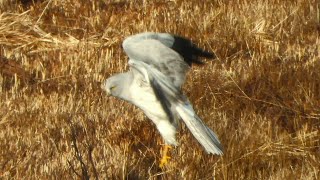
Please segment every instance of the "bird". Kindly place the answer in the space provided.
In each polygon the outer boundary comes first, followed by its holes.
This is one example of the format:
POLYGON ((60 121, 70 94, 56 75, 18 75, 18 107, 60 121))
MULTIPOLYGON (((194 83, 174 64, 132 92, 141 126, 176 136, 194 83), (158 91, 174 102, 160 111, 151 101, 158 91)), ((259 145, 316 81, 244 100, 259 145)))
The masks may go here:
POLYGON ((218 137, 200 118, 194 110, 192 105, 186 96, 182 93, 182 87, 186 78, 186 74, 193 64, 205 64, 198 58, 202 57, 214 59, 215 55, 198 47, 190 40, 181 36, 168 33, 144 32, 127 37, 122 43, 122 47, 129 58, 128 63, 130 69, 125 72, 116 74, 106 79, 102 84, 102 88, 106 91, 107 95, 115 97, 131 103, 141 109, 144 113, 155 125, 160 134, 164 140, 165 144, 159 166, 162 168, 166 165, 171 157, 167 155, 170 148, 179 145, 175 137, 180 119, 184 122, 186 126, 197 140, 209 154, 223 155, 223 149, 218 137))

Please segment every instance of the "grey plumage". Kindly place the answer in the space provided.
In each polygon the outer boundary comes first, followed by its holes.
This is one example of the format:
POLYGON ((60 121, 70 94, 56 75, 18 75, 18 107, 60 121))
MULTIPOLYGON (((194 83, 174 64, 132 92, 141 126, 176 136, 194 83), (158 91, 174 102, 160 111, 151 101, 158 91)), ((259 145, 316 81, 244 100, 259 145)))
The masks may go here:
POLYGON ((148 32, 131 36, 125 39, 122 45, 124 50, 129 57, 129 62, 130 69, 128 72, 117 74, 107 79, 103 87, 109 94, 127 101, 135 105, 144 111, 144 112, 154 123, 167 144, 173 145, 177 145, 175 137, 176 130, 179 119, 183 120, 188 128, 201 145, 205 148, 208 153, 217 154, 223 154, 221 145, 215 133, 203 123, 201 119, 196 114, 193 109, 191 104, 187 98, 181 91, 181 87, 184 83, 186 74, 192 63, 201 64, 199 57, 215 57, 212 53, 203 50, 199 48, 190 41, 181 37, 165 33, 156 33, 148 32))

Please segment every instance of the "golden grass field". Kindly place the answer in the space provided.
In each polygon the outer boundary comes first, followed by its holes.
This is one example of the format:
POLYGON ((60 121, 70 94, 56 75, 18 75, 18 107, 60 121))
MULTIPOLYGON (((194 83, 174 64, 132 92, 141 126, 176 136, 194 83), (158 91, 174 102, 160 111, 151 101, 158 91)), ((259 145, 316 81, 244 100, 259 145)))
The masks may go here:
POLYGON ((320 179, 320 6, 318 0, 253 0, 231 1, 227 0, 185 1, 178 0, 174 1, 126 1, 46 0, 31 1, 1 0, 0 5, 0 131, 0 179, 202 179, 268 179, 277 180, 294 179, 313 180, 320 179), (120 46, 124 37, 145 31, 168 32, 190 38, 201 47, 216 53, 218 59, 206 62, 205 66, 193 66, 188 75, 184 90, 199 115, 218 135, 225 149, 225 154, 221 157, 207 154, 182 123, 177 137, 180 145, 171 151, 172 159, 163 170, 158 167, 163 140, 153 125, 141 111, 130 104, 112 97, 107 97, 100 87, 102 81, 113 74, 127 70, 127 58, 120 46))

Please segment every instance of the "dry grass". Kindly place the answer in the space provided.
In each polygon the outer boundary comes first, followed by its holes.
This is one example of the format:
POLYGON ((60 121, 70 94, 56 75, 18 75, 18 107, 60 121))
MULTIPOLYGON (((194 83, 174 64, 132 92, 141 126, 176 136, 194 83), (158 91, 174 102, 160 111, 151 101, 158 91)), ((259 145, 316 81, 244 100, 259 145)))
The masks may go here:
POLYGON ((317 0, 281 1, 277 0, 209 1, 141 1, 104 1, 68 0, 62 1, 54 0, 33 2, 1 0, 0 31, 0 175, 1 179, 76 179, 80 178, 139 179, 228 179, 319 179, 320 175, 320 53, 320 7, 317 0), (178 137, 180 145, 173 150, 171 163, 163 170, 158 168, 161 138, 151 123, 142 112, 131 105, 116 99, 106 97, 100 88, 100 82, 112 74, 126 70, 127 60, 119 45, 126 36, 145 31, 170 32, 194 39, 201 45, 217 54, 218 59, 200 67, 193 67, 189 74, 184 90, 189 97, 200 116, 219 136, 225 148, 225 154, 221 157, 207 155, 182 124, 178 137))

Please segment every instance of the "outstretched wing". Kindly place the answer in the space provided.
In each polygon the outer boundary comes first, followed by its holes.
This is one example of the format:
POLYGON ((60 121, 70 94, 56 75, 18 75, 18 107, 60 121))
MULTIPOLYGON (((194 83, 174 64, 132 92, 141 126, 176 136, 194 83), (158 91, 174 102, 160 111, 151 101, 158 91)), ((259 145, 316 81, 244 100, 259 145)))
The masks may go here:
POLYGON ((122 45, 129 58, 135 60, 142 61, 147 64, 151 65, 157 69, 166 76, 168 76, 172 82, 175 87, 180 89, 184 82, 186 73, 192 63, 198 64, 202 64, 198 57, 214 58, 215 56, 211 53, 203 50, 199 48, 189 40, 179 36, 173 35, 166 33, 159 33, 147 32, 131 36, 125 39, 122 45))
POLYGON ((193 43, 189 40, 180 36, 175 35, 167 33, 166 33, 144 32, 146 33, 142 33, 131 36, 125 39, 123 43, 124 50, 125 49, 130 48, 130 44, 137 42, 139 42, 146 39, 152 39, 156 40, 160 42, 167 47, 170 48, 176 52, 183 57, 184 60, 190 67, 192 63, 199 64, 203 64, 203 62, 199 60, 199 57, 214 58, 216 56, 212 53, 204 50, 198 47, 193 43))
POLYGON ((155 68, 163 74, 170 79, 170 81, 174 84, 175 88, 180 89, 185 80, 185 76, 187 71, 190 67, 184 61, 182 57, 177 53, 173 50, 167 47, 157 40, 151 39, 145 39, 138 42, 128 42, 124 43, 124 49, 126 53, 130 59, 143 62, 155 68))

